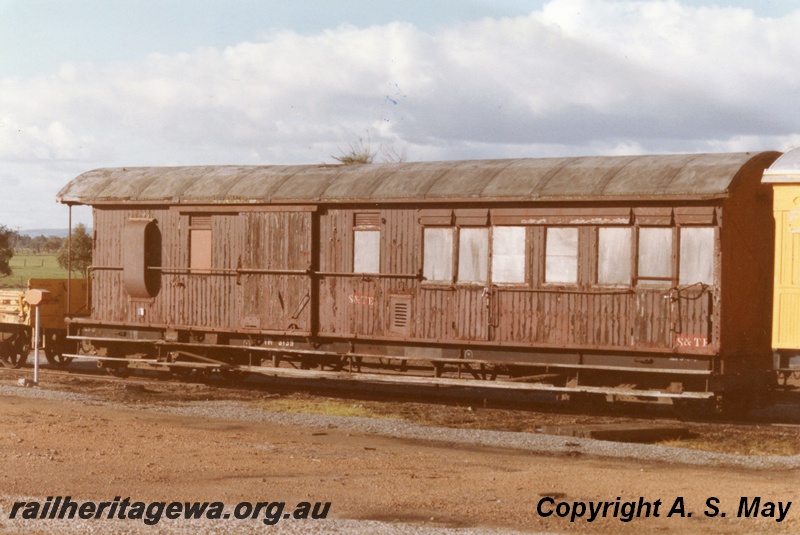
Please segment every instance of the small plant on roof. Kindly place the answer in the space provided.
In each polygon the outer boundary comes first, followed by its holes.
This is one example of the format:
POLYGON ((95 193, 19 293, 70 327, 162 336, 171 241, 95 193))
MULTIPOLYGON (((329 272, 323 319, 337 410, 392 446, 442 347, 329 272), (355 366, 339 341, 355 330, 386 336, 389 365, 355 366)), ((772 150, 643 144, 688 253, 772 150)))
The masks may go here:
POLYGON ((361 137, 356 144, 350 143, 348 151, 342 151, 341 156, 333 156, 333 158, 342 164, 369 164, 373 163, 378 152, 377 150, 372 149, 370 141, 365 142, 361 137))
POLYGON ((401 163, 407 161, 407 152, 406 147, 399 151, 392 147, 382 151, 383 156, 382 157, 384 162, 389 163, 401 163))
POLYGON ((382 154, 382 161, 388 163, 398 163, 407 161, 407 155, 406 148, 399 152, 393 147, 385 150, 381 144, 377 149, 373 149, 369 138, 366 142, 360 137, 357 143, 350 143, 348 151, 341 151, 341 156, 331 156, 337 161, 342 164, 369 164, 373 163, 378 155, 382 154))

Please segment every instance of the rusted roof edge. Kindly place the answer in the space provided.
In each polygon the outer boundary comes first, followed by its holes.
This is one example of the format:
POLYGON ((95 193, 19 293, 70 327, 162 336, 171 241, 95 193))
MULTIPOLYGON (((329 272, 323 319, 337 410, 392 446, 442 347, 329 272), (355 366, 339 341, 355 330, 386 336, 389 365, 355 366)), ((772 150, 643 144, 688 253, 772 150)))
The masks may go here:
POLYGON ((689 195, 673 194, 661 196, 656 195, 632 196, 578 197, 574 196, 523 198, 518 199, 505 197, 481 198, 477 201, 475 197, 438 199, 434 198, 412 199, 334 199, 294 201, 290 200, 270 201, 253 200, 248 202, 234 201, 201 202, 197 201, 173 203, 161 200, 145 201, 132 201, 110 200, 87 203, 75 201, 59 201, 64 204, 94 206, 222 206, 233 208, 237 207, 268 206, 327 205, 382 204, 404 205, 413 204, 478 204, 517 203, 524 204, 577 203, 654 202, 654 203, 719 201, 729 198, 729 192, 705 195, 689 195))
POLYGON ((758 165, 767 158, 773 159, 780 153, 755 153, 724 153, 715 156, 738 156, 732 163, 740 168, 722 167, 712 186, 702 191, 692 191, 691 185, 680 186, 677 191, 668 185, 697 159, 709 154, 689 154, 689 160, 658 183, 651 178, 651 184, 627 192, 621 189, 610 192, 598 191, 598 187, 605 189, 615 176, 634 162, 650 158, 657 167, 661 157, 673 157, 682 155, 633 155, 626 158, 623 165, 599 174, 592 191, 572 192, 567 188, 555 189, 542 194, 551 180, 565 169, 579 162, 583 157, 561 159, 553 158, 532 158, 510 159, 506 162, 491 160, 480 180, 474 195, 465 196, 466 191, 453 190, 443 195, 430 195, 431 191, 447 176, 479 160, 440 162, 441 170, 424 179, 425 185, 421 190, 415 188, 423 185, 422 180, 415 176, 415 169, 426 169, 427 162, 405 164, 402 168, 376 169, 363 177, 369 182, 356 190, 342 183, 343 189, 337 196, 325 196, 348 171, 345 165, 318 183, 313 192, 289 191, 292 198, 275 198, 275 194, 313 166, 201 166, 98 169, 80 175, 64 186, 55 197, 60 203, 76 205, 134 205, 174 204, 178 205, 287 204, 400 203, 477 202, 504 202, 567 201, 572 202, 617 200, 678 199, 702 199, 728 196, 735 188, 736 176, 758 165), (103 195, 111 182, 110 176, 123 181, 128 177, 128 173, 169 171, 174 169, 191 174, 194 167, 201 168, 206 172, 215 168, 237 167, 243 176, 250 176, 259 167, 268 175, 270 167, 274 167, 286 174, 278 179, 267 192, 239 192, 234 198, 224 193, 183 197, 181 187, 166 191, 164 195, 146 199, 137 193, 148 187, 158 179, 145 175, 133 181, 137 183, 135 190, 121 195, 103 195), (521 162, 520 172, 525 172, 525 161, 545 161, 546 165, 531 165, 531 171, 539 176, 534 187, 523 181, 510 190, 484 196, 487 189, 505 170, 516 162, 521 162), (407 172, 408 188, 400 188, 393 197, 375 198, 373 194, 385 177, 407 172))

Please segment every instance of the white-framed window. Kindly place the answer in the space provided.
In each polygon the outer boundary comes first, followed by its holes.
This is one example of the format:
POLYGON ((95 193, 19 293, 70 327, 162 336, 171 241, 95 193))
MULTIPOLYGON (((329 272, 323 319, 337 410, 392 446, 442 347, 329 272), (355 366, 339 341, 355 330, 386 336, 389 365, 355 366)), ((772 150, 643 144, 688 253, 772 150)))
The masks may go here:
POLYGON ((488 279, 488 267, 489 229, 485 227, 481 228, 463 228, 459 229, 458 277, 458 282, 467 283, 485 283, 488 279))
POLYGON ((641 284, 652 285, 661 285, 670 281, 672 274, 673 229, 669 227, 643 227, 639 229, 638 244, 638 275, 641 284))
POLYGON ((548 227, 546 231, 545 274, 545 283, 552 283, 573 284, 577 283, 578 263, 578 227, 548 227))
POLYGON ((354 217, 353 242, 353 273, 380 273, 381 246, 380 217, 380 213, 376 211, 374 212, 355 212, 354 217))
POLYGON ((425 227, 423 234, 423 276, 427 282, 452 282, 453 276, 453 241, 454 229, 451 227, 425 227))
POLYGON ((598 284, 617 285, 630 285, 631 278, 632 227, 600 227, 598 231, 598 251, 597 280, 598 284))
POLYGON ((497 283, 525 283, 526 240, 526 228, 521 226, 499 226, 493 228, 492 245, 492 282, 497 283))
POLYGON ((680 251, 679 284, 688 285, 699 283, 714 285, 715 231, 714 227, 681 227, 680 232, 680 251))
POLYGON ((360 230, 356 229, 354 232, 354 248, 353 269, 354 273, 380 273, 380 230, 360 230))

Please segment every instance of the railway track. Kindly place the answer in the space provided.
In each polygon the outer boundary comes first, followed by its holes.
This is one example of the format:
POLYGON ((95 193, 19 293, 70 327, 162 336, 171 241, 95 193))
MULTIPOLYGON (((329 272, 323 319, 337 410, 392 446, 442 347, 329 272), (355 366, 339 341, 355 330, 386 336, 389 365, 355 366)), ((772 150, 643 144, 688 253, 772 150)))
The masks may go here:
MULTIPOLYGON (((190 401, 231 400, 256 403, 268 410, 299 412, 341 412, 348 414, 357 407, 356 415, 397 418, 438 426, 533 432, 565 426, 674 425, 679 421, 666 406, 615 403, 592 407, 559 402, 548 396, 469 389, 438 389, 429 387, 393 388, 382 385, 353 384, 307 380, 303 381, 253 376, 237 381, 227 380, 218 374, 190 379, 145 373, 123 377, 115 377, 87 362, 74 362, 67 371, 42 364, 39 373, 39 383, 43 388, 89 394, 103 399, 128 403, 178 403, 190 401)), ((777 403, 772 407, 753 412, 747 419, 736 421, 679 422, 689 430, 689 436, 669 443, 678 446, 726 453, 800 455, 800 392, 790 390, 778 393, 777 403)), ((21 378, 33 379, 33 371, 29 364, 20 369, 0 369, 0 383, 13 384, 21 378)))

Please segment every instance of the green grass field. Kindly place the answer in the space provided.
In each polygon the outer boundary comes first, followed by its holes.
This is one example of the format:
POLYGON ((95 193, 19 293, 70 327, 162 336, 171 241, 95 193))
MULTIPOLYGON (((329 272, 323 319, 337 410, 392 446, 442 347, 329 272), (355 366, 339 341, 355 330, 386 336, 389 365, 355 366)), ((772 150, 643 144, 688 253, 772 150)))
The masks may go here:
POLYGON ((67 278, 67 271, 59 267, 55 255, 39 254, 23 254, 17 253, 11 260, 9 264, 13 272, 12 275, 4 277, 0 276, 0 288, 18 288, 22 289, 26 288, 28 279, 33 278, 67 278))

